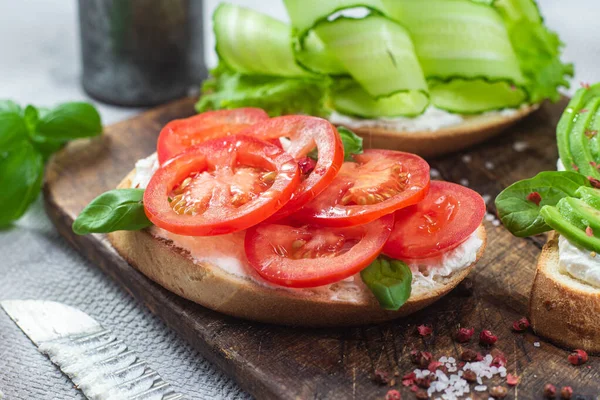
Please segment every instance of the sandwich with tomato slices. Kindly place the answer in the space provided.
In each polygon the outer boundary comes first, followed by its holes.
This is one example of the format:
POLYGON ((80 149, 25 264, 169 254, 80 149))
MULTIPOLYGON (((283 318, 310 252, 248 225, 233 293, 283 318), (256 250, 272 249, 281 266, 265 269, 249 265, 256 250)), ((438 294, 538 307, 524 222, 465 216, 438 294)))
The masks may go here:
POLYGON ((346 126, 369 140, 369 147, 395 149, 430 156, 452 152, 485 140, 533 112, 545 99, 560 100, 559 88, 569 85, 567 78, 573 74, 573 65, 562 63, 560 56, 562 44, 557 35, 546 27, 534 0, 508 0, 486 1, 464 0, 283 0, 289 19, 289 24, 247 8, 225 3, 217 7, 213 15, 213 27, 219 63, 203 86, 203 92, 196 106, 198 111, 251 107, 264 108, 272 117, 287 114, 306 114, 326 118, 336 125, 346 126))
POLYGON ((374 323, 406 315, 425 307, 450 291, 467 276, 485 249, 486 235, 482 223, 485 211, 484 201, 475 191, 453 183, 430 180, 428 163, 417 155, 392 150, 362 149, 362 140, 348 129, 338 129, 323 118, 295 115, 270 118, 262 109, 245 108, 208 112, 167 124, 159 135, 156 153, 137 162, 133 171, 114 189, 94 199, 77 218, 72 227, 77 234, 106 233, 113 246, 131 265, 168 290, 211 309, 237 317, 278 324, 316 326, 336 326, 374 323))

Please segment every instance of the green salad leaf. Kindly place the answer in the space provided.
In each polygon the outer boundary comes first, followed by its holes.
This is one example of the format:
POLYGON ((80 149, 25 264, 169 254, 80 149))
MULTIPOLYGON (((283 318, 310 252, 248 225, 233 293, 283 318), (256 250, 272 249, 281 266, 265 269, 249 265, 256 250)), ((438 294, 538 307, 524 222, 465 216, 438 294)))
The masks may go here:
POLYGON ((22 216, 30 205, 37 197, 40 192, 43 178, 43 172, 44 164, 42 156, 37 151, 29 141, 21 140, 17 144, 12 146, 8 150, 0 149, 0 195, 0 226, 5 226, 18 219, 22 216))
POLYGON ((552 229, 545 221, 540 211, 545 205, 554 206, 563 198, 576 196, 577 190, 583 186, 592 186, 587 178, 575 172, 565 171, 545 171, 532 178, 519 181, 509 186, 497 196, 495 202, 499 218, 507 229, 514 235, 520 237, 527 237, 548 231, 552 229), (540 195, 539 204, 527 197, 536 192, 540 195))
POLYGON ((81 235, 92 233, 104 233, 113 232, 119 230, 139 230, 152 225, 145 213, 143 203, 144 189, 139 189, 132 188, 128 189, 116 189, 103 193, 90 202, 74 221, 72 229, 76 234, 81 235))
POLYGON ((404 262, 383 256, 379 256, 376 260, 372 262, 369 266, 361 271, 361 278, 377 299, 383 309, 390 310, 397 310, 410 298, 412 283, 412 274, 410 269, 404 262))
POLYGON ((518 57, 521 70, 526 79, 525 89, 528 93, 530 103, 537 103, 545 99, 556 101, 560 99, 559 87, 569 87, 568 77, 574 76, 573 64, 561 62, 560 55, 563 44, 556 33, 547 28, 544 24, 535 0, 496 0, 493 5, 500 13, 507 27, 511 43, 518 57))
POLYGON ((258 107, 264 109, 271 116, 300 113, 310 115, 326 117, 330 112, 325 105, 327 89, 330 81, 324 77, 316 79, 312 78, 292 78, 244 75, 233 71, 221 63, 217 68, 211 71, 213 77, 205 82, 202 89, 203 94, 196 106, 197 112, 203 112, 208 110, 229 109, 241 107, 258 107))

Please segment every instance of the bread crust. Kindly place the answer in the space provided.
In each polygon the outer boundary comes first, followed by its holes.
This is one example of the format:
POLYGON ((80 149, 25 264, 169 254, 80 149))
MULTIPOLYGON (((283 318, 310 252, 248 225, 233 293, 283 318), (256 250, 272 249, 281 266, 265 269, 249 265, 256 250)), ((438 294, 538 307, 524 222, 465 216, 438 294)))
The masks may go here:
POLYGON ((489 114, 481 114, 470 116, 466 116, 464 121, 460 124, 443 128, 433 131, 396 131, 380 127, 372 127, 350 128, 364 139, 365 148, 381 148, 405 151, 417 154, 423 157, 432 157, 457 151, 482 142, 496 135, 530 114, 539 108, 538 103, 520 108, 513 115, 489 114))
POLYGON ((558 239, 559 235, 555 232, 551 232, 538 260, 537 268, 531 292, 529 307, 531 323, 536 334, 540 335, 561 346, 569 348, 579 348, 594 353, 600 353, 600 289, 590 286, 563 273, 559 269, 559 258, 558 239))
MULTIPOLYGON (((133 266, 152 280, 173 293, 211 309, 228 315, 263 322, 287 325, 304 326, 349 326, 380 322, 408 315, 429 305, 446 294, 466 277, 483 254, 486 242, 485 228, 481 225, 477 232, 483 243, 477 254, 477 260, 469 266, 443 280, 433 288, 414 290, 409 300, 397 311, 383 310, 370 292, 363 294, 358 301, 334 299, 327 293, 302 290, 290 290, 269 285, 262 285, 253 280, 232 274, 217 266, 204 262, 196 262, 187 251, 174 245, 171 241, 153 235, 151 230, 133 231, 119 231, 108 234, 108 239, 116 250, 133 266)), ((118 187, 129 187, 133 175, 133 170, 118 187)))

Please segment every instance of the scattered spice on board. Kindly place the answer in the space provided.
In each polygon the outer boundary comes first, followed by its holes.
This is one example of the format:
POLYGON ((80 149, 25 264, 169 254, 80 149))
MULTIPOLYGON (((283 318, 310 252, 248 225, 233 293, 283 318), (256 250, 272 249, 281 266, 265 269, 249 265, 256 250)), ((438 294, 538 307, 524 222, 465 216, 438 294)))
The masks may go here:
POLYGON ((573 393, 573 389, 569 386, 563 386, 560 393, 561 395, 561 399, 567 400, 571 399, 573 393))
POLYGON ((568 361, 573 365, 579 366, 587 362, 589 358, 587 353, 583 350, 579 349, 575 349, 568 357, 568 361))
POLYGON ((472 328, 466 328, 462 327, 460 328, 459 328, 457 333, 456 336, 456 341, 459 343, 465 343, 470 341, 476 329, 472 328))
POLYGON ((530 322, 527 317, 523 317, 513 323, 512 327, 515 332, 524 332, 529 329, 530 325, 530 322))
POLYGON ((399 391, 393 389, 388 391, 385 397, 385 400, 401 400, 401 395, 399 391))
POLYGON ((420 336, 430 336, 433 331, 431 326, 422 324, 424 325, 419 325, 417 328, 417 330, 420 336))
POLYGON ((556 394, 556 390, 555 386, 549 383, 545 385, 543 391, 543 395, 547 398, 554 398, 556 394))
POLYGON ((498 337, 493 334, 490 330, 482 330, 479 337, 480 344, 489 346, 493 345, 497 342, 498 338, 498 337))
POLYGON ((520 377, 517 376, 512 374, 508 374, 506 379, 509 386, 517 386, 520 381, 520 377))

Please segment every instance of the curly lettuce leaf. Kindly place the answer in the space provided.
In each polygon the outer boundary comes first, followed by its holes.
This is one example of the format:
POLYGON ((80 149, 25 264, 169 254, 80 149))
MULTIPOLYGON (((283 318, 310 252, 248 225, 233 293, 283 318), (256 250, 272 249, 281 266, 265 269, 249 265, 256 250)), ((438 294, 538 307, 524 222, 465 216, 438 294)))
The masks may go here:
POLYGON ((330 111, 325 105, 329 79, 323 77, 319 79, 303 78, 292 78, 265 76, 254 76, 244 75, 233 71, 223 64, 211 71, 213 77, 205 82, 202 88, 202 96, 196 104, 196 111, 203 112, 208 110, 231 109, 241 107, 256 107, 264 109, 271 117, 288 114, 305 114, 325 117, 329 115, 330 111))
POLYGON ((556 101, 560 99, 559 87, 569 88, 567 77, 573 77, 573 63, 563 63, 560 58, 561 51, 563 44, 556 33, 547 28, 544 24, 535 0, 496 0, 493 4, 504 20, 508 30, 511 43, 518 57, 521 70, 527 81, 525 88, 528 93, 530 102, 537 103, 545 99, 556 101))

